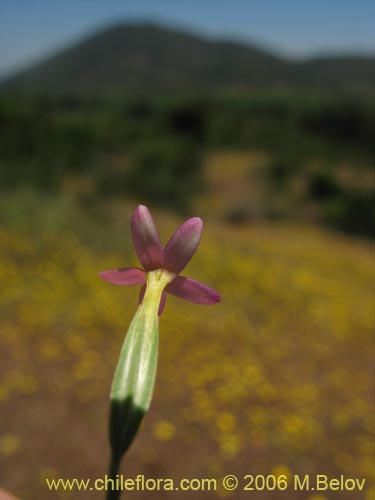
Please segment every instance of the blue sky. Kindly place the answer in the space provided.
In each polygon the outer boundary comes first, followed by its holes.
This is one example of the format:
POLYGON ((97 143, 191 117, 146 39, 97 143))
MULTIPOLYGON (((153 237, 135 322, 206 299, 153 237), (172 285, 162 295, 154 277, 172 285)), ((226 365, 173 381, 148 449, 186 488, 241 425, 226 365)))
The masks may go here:
POLYGON ((132 0, 0 0, 0 75, 5 75, 23 66, 28 65, 64 46, 105 25, 120 21, 155 20, 162 23, 180 26, 213 37, 231 37, 250 42, 255 42, 284 54, 300 57, 331 52, 375 52, 375 0, 132 0))

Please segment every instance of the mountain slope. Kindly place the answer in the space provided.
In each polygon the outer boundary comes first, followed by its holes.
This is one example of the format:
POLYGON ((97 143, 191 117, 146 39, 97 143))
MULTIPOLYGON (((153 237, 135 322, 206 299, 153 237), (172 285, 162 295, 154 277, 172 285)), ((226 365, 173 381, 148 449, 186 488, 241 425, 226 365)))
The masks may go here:
POLYGON ((319 59, 297 63, 286 60, 258 48, 230 41, 213 41, 186 33, 150 24, 121 24, 93 35, 9 79, 2 85, 8 88, 35 91, 45 90, 62 92, 89 91, 97 92, 148 89, 159 90, 182 89, 245 89, 253 87, 285 88, 306 86, 311 87, 369 88, 375 84, 375 58, 339 58, 319 59))

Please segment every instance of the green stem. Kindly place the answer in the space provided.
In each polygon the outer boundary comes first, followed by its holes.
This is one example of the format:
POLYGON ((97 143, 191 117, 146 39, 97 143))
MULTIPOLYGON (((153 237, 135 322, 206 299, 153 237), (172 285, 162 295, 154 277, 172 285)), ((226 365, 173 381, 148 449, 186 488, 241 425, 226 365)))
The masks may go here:
MULTIPOLYGON (((109 469, 108 476, 108 478, 113 480, 114 484, 115 485, 116 485, 116 481, 119 470, 121 459, 122 457, 114 453, 112 453, 109 469)), ((106 500, 119 500, 121 495, 121 490, 112 489, 108 489, 107 493, 106 500)))

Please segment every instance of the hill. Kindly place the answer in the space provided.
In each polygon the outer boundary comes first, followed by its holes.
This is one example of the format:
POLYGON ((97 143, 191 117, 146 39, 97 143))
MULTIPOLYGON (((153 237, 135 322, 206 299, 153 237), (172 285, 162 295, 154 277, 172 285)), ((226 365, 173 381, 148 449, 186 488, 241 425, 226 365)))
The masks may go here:
POLYGON ((297 62, 283 58, 257 47, 228 40, 213 40, 188 33, 152 24, 120 24, 94 34, 31 67, 16 74, 2 82, 2 88, 26 91, 75 92, 116 92, 126 90, 148 90, 163 91, 184 89, 209 90, 241 90, 253 88, 285 89, 292 88, 332 88, 346 90, 367 90, 375 85, 375 57, 326 57, 297 62))

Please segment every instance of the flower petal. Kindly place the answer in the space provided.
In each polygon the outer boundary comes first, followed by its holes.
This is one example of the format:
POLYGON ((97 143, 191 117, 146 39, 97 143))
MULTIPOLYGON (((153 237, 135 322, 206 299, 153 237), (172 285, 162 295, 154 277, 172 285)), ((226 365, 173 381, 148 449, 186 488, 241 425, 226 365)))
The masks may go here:
POLYGON ((166 294, 167 293, 163 292, 161 298, 158 311, 158 313, 159 317, 162 313, 165 307, 166 301, 166 294))
MULTIPOLYGON (((163 292, 161 298, 158 310, 158 316, 160 316, 164 309, 166 302, 166 294, 167 293, 163 292)), ((144 284, 141 289, 139 294, 138 303, 141 304, 143 300, 145 294, 146 288, 146 284, 144 284)))
POLYGON ((146 288, 146 282, 141 288, 139 293, 138 302, 139 306, 142 302, 145 294, 146 288))
POLYGON ((209 305, 217 303, 221 301, 221 297, 219 293, 213 289, 208 287, 205 285, 192 279, 181 276, 178 276, 166 287, 165 291, 188 301, 199 304, 209 305))
POLYGON ((164 268, 173 273, 178 274, 188 263, 194 254, 199 244, 202 235, 203 223, 201 219, 197 217, 188 220, 179 227, 168 242, 164 250, 164 268))
POLYGON ((162 246, 158 232, 150 212, 147 207, 141 205, 136 208, 131 221, 132 234, 134 246, 139 259, 143 266, 146 272, 157 269, 162 268, 164 259, 162 246))
POLYGON ((120 269, 108 270, 100 272, 99 275, 101 278, 110 283, 120 285, 135 285, 145 283, 146 279, 146 276, 143 270, 136 268, 122 268, 120 269))

